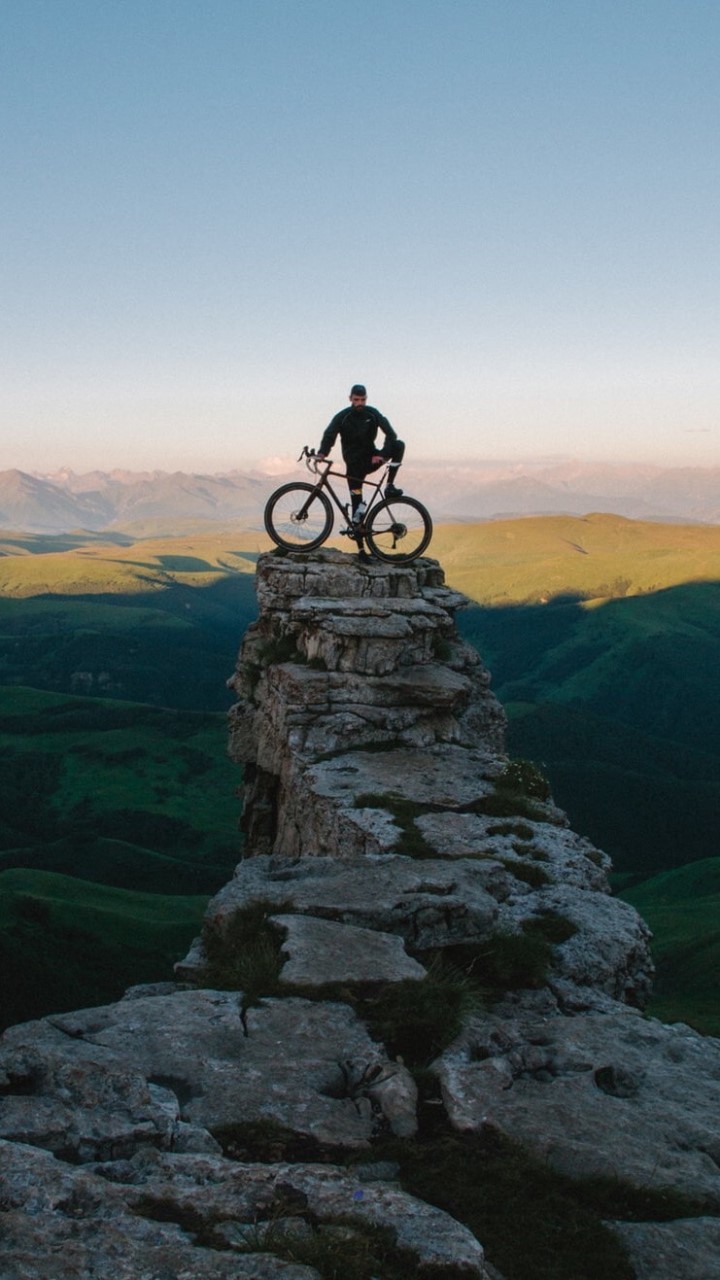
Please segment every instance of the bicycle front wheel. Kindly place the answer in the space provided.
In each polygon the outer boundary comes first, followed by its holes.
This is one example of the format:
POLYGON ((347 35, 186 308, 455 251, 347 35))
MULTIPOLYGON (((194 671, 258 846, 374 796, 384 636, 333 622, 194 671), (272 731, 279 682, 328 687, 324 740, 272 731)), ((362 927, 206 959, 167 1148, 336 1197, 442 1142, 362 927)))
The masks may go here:
POLYGON ((316 486, 301 482, 293 482, 279 488, 269 498, 264 511, 264 523, 268 534, 277 545, 288 550, 310 551, 320 546, 329 536, 333 523, 333 514, 330 502, 325 494, 317 491, 316 486))
POLYGON ((432 535, 432 522, 429 513, 420 502, 410 497, 404 497, 397 499, 386 499, 371 511, 365 534, 366 539, 372 552, 383 561, 398 563, 408 563, 421 555, 429 545, 432 535))

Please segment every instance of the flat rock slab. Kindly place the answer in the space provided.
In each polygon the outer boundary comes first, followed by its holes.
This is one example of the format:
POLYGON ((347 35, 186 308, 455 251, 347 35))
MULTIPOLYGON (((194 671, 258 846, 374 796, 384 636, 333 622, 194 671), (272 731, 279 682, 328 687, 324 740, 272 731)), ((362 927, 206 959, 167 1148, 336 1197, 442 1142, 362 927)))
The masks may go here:
POLYGON ((716 1218, 703 1218, 679 1220, 667 1223, 608 1223, 622 1242, 635 1269, 636 1280, 720 1280, 720 1221, 716 1218))
POLYGON ((125 1189, 92 1172, 66 1165, 46 1152, 0 1140, 0 1174, 4 1197, 0 1211, 0 1274, 4 1280, 146 1280, 320 1280, 315 1268, 287 1263, 269 1253, 241 1255, 198 1246, 192 1233, 173 1221, 143 1216, 130 1208, 125 1189))
POLYGON ((536 821, 524 817, 502 818, 472 813, 429 813, 416 818, 417 826, 439 855, 454 858, 479 855, 522 860, 534 859, 550 874, 561 876, 565 883, 606 892, 609 888, 607 874, 611 868, 610 857, 592 845, 590 841, 567 828, 553 823, 536 821))
POLYGON ((382 807, 383 795, 430 808, 434 805, 445 806, 449 809, 473 803, 494 790, 494 779, 502 768, 502 763, 482 750, 475 751, 450 744, 442 744, 414 752, 411 748, 374 752, 349 752, 340 758, 318 763, 309 768, 308 773, 313 789, 318 795, 331 797, 339 803, 353 804, 359 795, 370 793, 378 797, 377 807, 382 807))
POLYGON ((414 1199, 392 1184, 370 1183, 330 1165, 245 1164, 216 1157, 145 1152, 134 1160, 83 1168, 65 1165, 46 1152, 0 1141, 3 1198, 0 1210, 0 1274, 8 1280, 99 1280, 111 1276, 115 1280, 161 1280, 321 1280, 315 1267, 286 1261, 276 1253, 285 1230, 297 1239, 302 1228, 310 1237, 340 1216, 351 1228, 385 1227, 412 1275, 486 1280, 482 1247, 468 1230, 441 1211, 414 1199), (248 1238, 255 1244, 255 1252, 247 1252, 248 1238))
POLYGON ((523 1015, 520 1009, 511 1021, 490 1015, 472 1020, 464 1035, 434 1063, 451 1123, 460 1131, 477 1132, 489 1126, 522 1143, 561 1172, 578 1179, 601 1175, 652 1190, 672 1188, 698 1199, 711 1211, 720 1210, 720 1137, 717 1120, 720 1097, 720 1040, 703 1037, 681 1024, 666 1026, 617 1004, 615 1014, 587 1014, 576 1017, 523 1015))
MULTIPOLYGON (((472 686, 468 676, 435 663, 411 664, 406 662, 390 681, 380 671, 362 675, 352 668, 345 673, 334 669, 323 671, 296 663, 279 664, 268 676, 269 688, 285 706, 285 715, 297 715, 298 709, 311 711, 318 716, 367 707, 377 707, 396 711, 405 707, 432 707, 441 710, 453 707, 469 697, 472 686)), ((381 654, 377 660, 382 668, 387 665, 381 654)), ((346 741, 345 746, 350 750, 353 743, 346 741)), ((396 658, 390 657, 387 662, 394 663, 396 658)))
POLYGON ((50 1017, 7 1030, 0 1046, 0 1136, 62 1152, 68 1159, 89 1160, 128 1155, 142 1145, 173 1147, 184 1132, 177 1125, 217 1135, 249 1123, 270 1122, 327 1149, 358 1149, 368 1144, 374 1125, 373 1109, 360 1107, 347 1094, 344 1062, 384 1065, 388 1059, 347 1005, 290 998, 265 1001, 242 1016, 240 994, 199 990, 123 1001, 113 1005, 50 1017))
POLYGON ((280 978, 284 983, 313 987, 321 987, 328 984, 365 985, 421 979, 426 976, 426 969, 406 954, 402 939, 396 935, 315 918, 310 916, 278 915, 270 918, 270 922, 279 926, 286 937, 281 951, 288 957, 281 971, 280 978))
POLYGON ((423 617, 439 620, 446 618, 446 610, 423 597, 384 599, 370 596, 347 598, 313 596, 294 598, 292 605, 292 615, 305 621, 309 618, 323 620, 331 627, 339 622, 345 630, 345 622, 368 618, 396 620, 423 617))
MULTIPOLYGON (((210 926, 223 931, 236 912, 258 901, 277 904, 281 914, 309 915, 396 935, 418 950, 470 941, 490 930, 498 916, 498 903, 487 887, 502 869, 480 862, 453 863, 446 860, 417 860, 397 854, 351 860, 316 857, 290 859, 262 856, 240 862, 233 879, 211 900, 205 918, 210 926)), ((178 976, 185 972, 180 964, 178 976)))
POLYGON ((160 1155, 153 1162, 128 1168, 126 1197, 129 1205, 146 1204, 152 1199, 176 1204, 182 1212, 191 1210, 208 1229, 216 1222, 247 1222, 256 1217, 272 1220, 282 1202, 322 1223, 342 1217, 347 1223, 389 1228, 400 1250, 407 1255, 408 1275, 461 1275, 482 1280, 484 1273, 482 1247, 470 1231, 442 1211, 412 1197, 392 1183, 363 1180, 362 1165, 351 1172, 331 1165, 282 1163, 271 1165, 233 1163, 212 1157, 160 1155), (197 1195, 197 1187, 202 1186, 202 1196, 197 1195))

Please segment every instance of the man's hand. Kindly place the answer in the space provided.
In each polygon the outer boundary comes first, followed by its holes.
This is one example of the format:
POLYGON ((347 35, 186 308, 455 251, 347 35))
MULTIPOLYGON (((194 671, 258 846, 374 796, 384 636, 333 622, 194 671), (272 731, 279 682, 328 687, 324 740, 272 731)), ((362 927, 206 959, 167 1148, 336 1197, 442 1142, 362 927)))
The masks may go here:
POLYGON ((372 456, 371 461, 373 467, 377 467, 383 464, 386 460, 383 455, 376 454, 372 456))

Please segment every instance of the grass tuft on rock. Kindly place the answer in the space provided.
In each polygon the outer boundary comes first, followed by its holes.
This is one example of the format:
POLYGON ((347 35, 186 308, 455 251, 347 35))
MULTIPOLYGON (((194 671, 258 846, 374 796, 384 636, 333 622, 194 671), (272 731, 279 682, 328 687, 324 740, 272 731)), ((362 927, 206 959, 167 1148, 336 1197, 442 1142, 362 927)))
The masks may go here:
POLYGON ((299 651, 297 645, 297 635, 288 633, 284 635, 269 638, 258 645, 257 656, 261 665, 266 666, 290 662, 306 664, 306 656, 299 651))
POLYGON ((514 932, 498 930, 477 943, 458 944, 444 948, 442 954, 444 962, 471 984, 478 1003, 494 1000, 509 990, 536 989, 544 984, 552 956, 552 945, 539 930, 514 932))
POLYGON ((503 771, 495 780, 496 789, 523 795, 530 799, 535 799, 545 803, 551 799, 550 783, 535 763, 526 759, 518 758, 510 761, 503 771))
POLYGON ((251 1121, 239 1121, 233 1124, 213 1128, 213 1136, 220 1144, 226 1157, 241 1162, 257 1162, 273 1164, 285 1162, 298 1163, 327 1161, 329 1149, 310 1135, 304 1135, 286 1127, 271 1119, 251 1121))
POLYGON ((401 834, 393 847, 392 852, 420 859, 435 858, 439 856, 436 849, 426 839, 418 827, 415 820, 426 813, 438 811, 439 807, 410 800, 395 792, 386 793, 363 793, 358 795, 353 803, 355 808, 381 809, 390 813, 394 822, 401 830, 401 834))
POLYGON ((263 996, 278 994, 280 973, 283 965, 281 932, 269 923, 269 917, 292 909, 292 904, 258 901, 236 912, 221 930, 207 923, 203 927, 202 940, 207 962, 199 980, 201 984, 219 990, 236 990, 242 992, 244 997, 243 1008, 249 1008, 263 996))
POLYGON ((459 1034, 467 1017, 480 1006, 480 997, 471 980, 441 956, 437 956, 431 963, 426 977, 419 981, 411 980, 387 985, 374 997, 355 1003, 356 1010, 366 1023, 371 1035, 383 1043, 390 1057, 397 1057, 410 1067, 423 1067, 441 1053, 459 1034))
POLYGON ((534 862, 503 857, 499 860, 508 872, 517 879, 533 888, 541 888, 552 882, 551 878, 545 870, 534 862))
POLYGON ((397 1248, 395 1233, 389 1229, 362 1222, 350 1215, 341 1215, 319 1222, 311 1215, 300 1211, 291 1216, 280 1216, 242 1228, 243 1243, 234 1242, 234 1251, 239 1253, 270 1254, 283 1261, 313 1268, 323 1280, 376 1280, 381 1276, 386 1280, 405 1280, 412 1272, 412 1260, 407 1253, 397 1248))
POLYGON ((526 936, 536 935, 553 945, 560 945, 578 932, 578 926, 572 921, 553 909, 547 909, 525 921, 522 927, 526 936))

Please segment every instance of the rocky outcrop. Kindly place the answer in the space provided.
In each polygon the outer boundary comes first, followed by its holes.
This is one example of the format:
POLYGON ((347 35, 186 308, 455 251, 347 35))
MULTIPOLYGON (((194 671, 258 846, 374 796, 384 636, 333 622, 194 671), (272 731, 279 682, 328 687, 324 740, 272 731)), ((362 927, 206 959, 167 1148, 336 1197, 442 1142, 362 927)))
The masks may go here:
POLYGON ((625 1251, 624 1276, 712 1280, 720 1216, 720 1151, 715 1130, 720 1087, 720 1042, 644 1018, 652 977, 648 930, 633 910, 609 894, 607 857, 571 830, 535 769, 504 754, 504 717, 478 654, 458 637, 454 616, 464 599, 446 588, 437 563, 363 568, 338 552, 261 557, 256 574, 261 615, 245 636, 235 674, 230 749, 245 773, 245 854, 232 881, 209 903, 203 934, 176 968, 176 982, 132 990, 116 1005, 50 1017, 10 1029, 0 1041, 0 1168, 3 1176, 1 1274, 15 1280, 36 1275, 34 1256, 42 1251, 46 1279, 280 1276, 303 1280, 347 1271, 352 1255, 353 1275, 498 1278, 497 1257, 484 1255, 485 1240, 446 1209, 441 1187, 419 1196, 403 1159, 439 1127, 469 1152, 501 1143, 568 1185, 596 1177, 626 1189, 633 1212, 611 1227, 625 1251))

